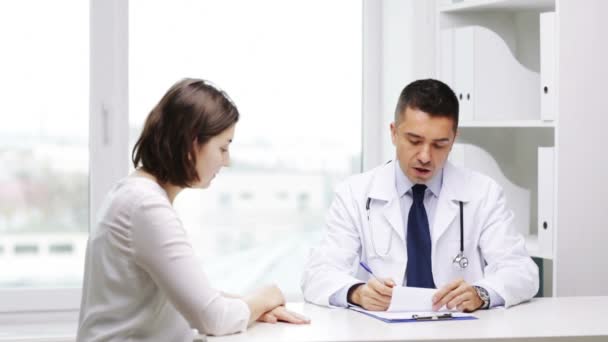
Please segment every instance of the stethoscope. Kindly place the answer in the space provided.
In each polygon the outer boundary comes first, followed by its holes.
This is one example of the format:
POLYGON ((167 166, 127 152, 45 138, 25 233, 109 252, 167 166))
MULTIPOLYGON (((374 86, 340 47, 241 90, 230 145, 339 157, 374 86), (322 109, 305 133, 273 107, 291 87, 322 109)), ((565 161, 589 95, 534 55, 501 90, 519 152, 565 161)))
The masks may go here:
MULTIPOLYGON (((468 267, 469 263, 468 258, 464 254, 464 231, 463 208, 463 202, 459 200, 460 214, 460 249, 456 256, 453 259, 452 263, 457 267, 464 270, 468 267)), ((370 220, 370 205, 372 199, 368 196, 366 203, 366 209, 368 224, 371 225, 370 220)), ((374 249, 377 254, 377 251, 373 237, 371 240, 374 249)), ((388 251, 390 251, 392 240, 389 240, 389 244, 388 251)))

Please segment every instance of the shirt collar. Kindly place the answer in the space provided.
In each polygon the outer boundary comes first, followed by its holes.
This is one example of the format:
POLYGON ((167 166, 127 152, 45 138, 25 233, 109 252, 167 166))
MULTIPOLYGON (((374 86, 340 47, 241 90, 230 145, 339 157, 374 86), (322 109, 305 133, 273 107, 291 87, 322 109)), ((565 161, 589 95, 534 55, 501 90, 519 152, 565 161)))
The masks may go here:
MULTIPOLYGON (((401 169, 400 164, 398 160, 396 160, 395 165, 395 178, 397 194, 401 197, 409 191, 410 191, 414 184, 405 174, 401 169)), ((441 168, 437 174, 425 184, 434 196, 437 197, 439 196, 442 187, 443 179, 443 168, 441 168)))

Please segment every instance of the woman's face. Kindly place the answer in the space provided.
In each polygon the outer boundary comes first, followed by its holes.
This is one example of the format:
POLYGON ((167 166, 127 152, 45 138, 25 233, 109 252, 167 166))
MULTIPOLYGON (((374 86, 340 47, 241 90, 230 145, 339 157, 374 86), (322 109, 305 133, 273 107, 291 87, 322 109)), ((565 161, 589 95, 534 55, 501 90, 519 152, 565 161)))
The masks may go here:
POLYGON ((213 137, 207 143, 200 145, 196 140, 194 143, 194 153, 196 153, 196 168, 199 178, 199 182, 195 183, 192 187, 199 188, 208 188, 212 180, 219 172, 222 167, 229 165, 230 161, 229 150, 229 146, 233 139, 235 130, 235 124, 234 124, 218 135, 213 137))

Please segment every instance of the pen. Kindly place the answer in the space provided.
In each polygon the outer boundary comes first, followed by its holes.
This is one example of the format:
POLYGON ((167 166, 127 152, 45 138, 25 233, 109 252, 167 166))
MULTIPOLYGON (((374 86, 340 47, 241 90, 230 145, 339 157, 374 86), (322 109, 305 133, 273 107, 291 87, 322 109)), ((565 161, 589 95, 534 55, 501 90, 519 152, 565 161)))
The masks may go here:
POLYGON ((370 267, 365 264, 365 263, 361 261, 360 263, 359 263, 362 268, 375 278, 377 279, 377 278, 372 271, 370 267))
POLYGON ((376 276, 372 271, 370 267, 363 262, 362 261, 358 263, 362 268, 370 274, 373 278, 382 283, 386 286, 393 288, 395 285, 394 281, 390 279, 382 280, 381 280, 378 278, 376 276))

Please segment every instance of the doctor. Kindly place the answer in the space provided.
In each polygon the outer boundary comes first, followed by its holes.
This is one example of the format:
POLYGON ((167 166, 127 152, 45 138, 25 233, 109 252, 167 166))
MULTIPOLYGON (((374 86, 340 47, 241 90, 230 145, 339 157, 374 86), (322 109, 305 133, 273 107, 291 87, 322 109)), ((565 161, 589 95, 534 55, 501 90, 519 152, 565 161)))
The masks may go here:
POLYGON ((301 285, 306 300, 320 305, 345 307, 351 303, 369 310, 386 310, 390 303, 393 287, 399 285, 438 289, 432 299, 435 310, 445 305, 449 308, 468 312, 501 305, 509 307, 530 299, 538 290, 538 270, 525 249, 523 237, 514 230, 512 213, 506 206, 506 200, 500 186, 487 176, 450 164, 447 160, 457 134, 458 120, 458 101, 453 91, 441 81, 427 79, 413 82, 404 88, 399 97, 394 121, 390 126, 392 142, 396 149, 396 160, 348 179, 338 187, 326 220, 326 233, 320 245, 313 252, 306 266, 301 285), (368 266, 374 277, 361 266, 360 262, 368 266))

